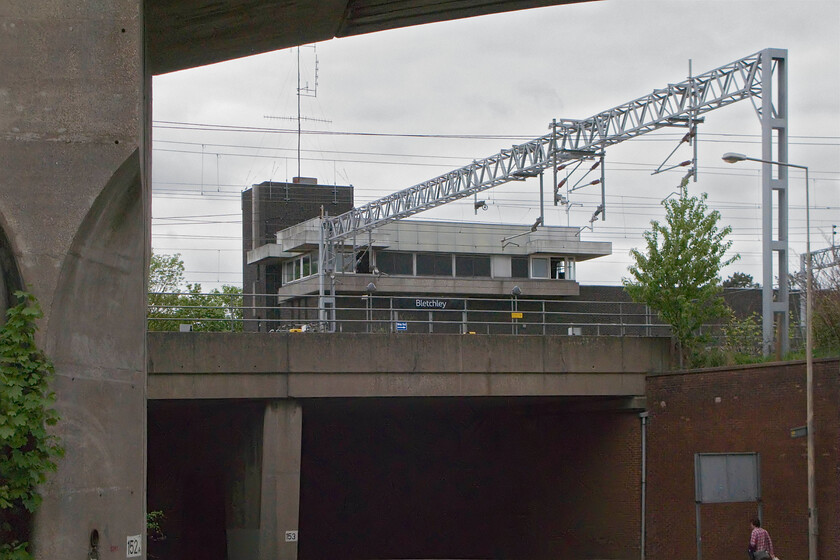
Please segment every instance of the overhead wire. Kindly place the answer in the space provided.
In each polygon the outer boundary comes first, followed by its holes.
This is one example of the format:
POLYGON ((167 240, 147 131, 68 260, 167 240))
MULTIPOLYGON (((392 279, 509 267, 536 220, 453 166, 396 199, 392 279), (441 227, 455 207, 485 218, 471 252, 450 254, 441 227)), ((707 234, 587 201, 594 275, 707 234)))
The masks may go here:
MULTIPOLYGON (((324 131, 301 129, 300 134, 347 136, 358 136, 404 138, 414 138, 495 140, 532 140, 535 135, 489 134, 451 134, 429 133, 406 133, 355 131, 324 131)), ((165 130, 194 130, 220 132, 227 132, 293 134, 298 134, 298 129, 291 129, 237 125, 229 125, 202 123, 194 123, 175 121, 153 121, 153 127, 165 130)), ((801 135, 788 137, 799 139, 807 138, 840 140, 840 136, 806 136, 801 135)), ((733 137, 754 137, 760 139, 760 135, 751 134, 717 133, 717 135, 733 137)), ((677 137, 683 134, 665 133, 677 137)), ((635 140, 644 140, 644 138, 638 138, 635 140)))
MULTIPOLYGON (((443 161, 471 159, 457 156, 333 150, 303 150, 308 153, 347 156, 370 156, 376 158, 401 158, 402 162, 364 159, 335 159, 331 161, 343 163, 435 167, 450 166, 443 161), (439 160, 440 164, 406 160, 439 160)), ((195 192, 196 183, 154 181, 154 193, 156 197, 173 198, 188 198, 200 196, 210 199, 231 200, 240 198, 242 185, 219 184, 220 192, 195 192), (222 186, 236 191, 221 191, 222 186)), ((259 147, 240 144, 224 144, 192 142, 173 140, 156 140, 156 144, 191 146, 202 146, 202 151, 154 147, 154 151, 187 154, 213 155, 231 157, 278 159, 278 155, 238 153, 223 151, 207 151, 205 146, 247 150, 293 151, 288 148, 259 147)), ((238 214, 153 217, 156 225, 162 227, 224 225, 241 225, 241 219, 224 220, 214 219, 223 217, 236 218, 238 214)), ((495 135, 400 134, 338 131, 323 133, 337 135, 398 137, 407 138, 440 138, 490 140, 506 140, 529 139, 533 136, 495 135)), ((649 218, 650 212, 634 212, 633 209, 643 210, 660 208, 660 198, 622 195, 621 200, 631 199, 630 203, 625 202, 622 215, 649 218)), ((505 196, 505 188, 496 188, 492 203, 500 207, 534 212, 534 202, 505 196)), ((154 238, 241 242, 240 235, 202 235, 156 234, 154 238)), ((737 171, 721 166, 702 166, 703 174, 741 177, 755 175, 749 170, 737 171)), ((720 210, 760 210, 760 204, 728 201, 724 203, 708 202, 710 207, 720 210)), ((604 232, 611 237, 617 232, 636 237, 646 230, 641 227, 616 227, 599 224, 598 233, 604 232)), ((636 172, 649 171, 651 164, 635 162, 612 162, 611 171, 636 172)), ((732 236, 758 242, 761 228, 743 225, 732 236)), ((355 187, 359 204, 368 198, 364 193, 371 193, 370 200, 376 199, 381 190, 355 187)), ((297 132, 255 127, 247 127, 235 131, 272 133, 297 132)), ((742 140, 759 135, 713 133, 719 137, 737 137, 743 139, 738 143, 761 143, 742 140)), ((191 124, 181 130, 204 130, 189 123, 178 123, 174 121, 161 121, 170 124, 163 129, 178 128, 177 124, 191 124)), ((761 219, 756 216, 733 216, 729 214, 728 219, 758 223, 761 219)), ((790 138, 812 140, 836 140, 837 136, 794 136, 790 138)), ((242 249, 210 249, 192 247, 181 250, 238 252, 242 249)), ((830 146, 840 145, 836 142, 802 142, 790 144, 830 146)), ((208 272, 190 271, 199 274, 222 274, 241 275, 241 272, 214 271, 208 272)), ((812 174, 840 175, 839 171, 822 171, 812 170, 812 174)), ((672 141, 663 132, 660 138, 638 139, 654 141, 672 141)), ((217 131, 225 130, 222 125, 206 125, 199 125, 217 131)), ((704 141, 724 143, 729 141, 706 137, 704 141)), ((795 235, 805 230, 795 226, 789 230, 795 235)), ((761 252, 742 252, 742 255, 761 256, 761 252)), ((818 180, 836 181, 840 179, 824 177, 818 180)), ((301 131, 308 134, 320 134, 322 131, 301 131)), ((303 158, 321 162, 326 160, 322 158, 303 158)), ((836 207, 827 206, 826 210, 836 210, 836 207)), ((584 200, 587 193, 580 193, 584 200)), ((798 206, 790 206, 793 211, 798 206)))

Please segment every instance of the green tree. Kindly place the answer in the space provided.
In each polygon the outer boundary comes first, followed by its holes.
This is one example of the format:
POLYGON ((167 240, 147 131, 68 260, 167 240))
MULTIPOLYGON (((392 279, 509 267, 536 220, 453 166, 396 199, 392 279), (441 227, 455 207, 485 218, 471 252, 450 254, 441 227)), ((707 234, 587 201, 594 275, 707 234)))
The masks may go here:
POLYGON ((178 253, 171 255, 152 254, 149 271, 149 286, 148 331, 177 331, 180 324, 189 323, 194 331, 242 331, 242 305, 243 301, 241 288, 230 285, 223 285, 221 291, 217 289, 204 293, 200 284, 185 283, 184 274, 184 263, 178 253))
MULTIPOLYGON (((819 270, 813 270, 812 298, 813 324, 812 328, 814 351, 819 355, 840 355, 840 248, 833 247, 833 262, 838 264, 819 270)), ((790 277, 791 283, 798 287, 803 298, 806 291, 806 275, 803 271, 790 277)))
POLYGON ((178 318, 182 316, 182 301, 181 288, 184 284, 184 265, 179 254, 170 255, 152 254, 149 271, 148 330, 157 331, 173 331, 178 330, 179 326, 178 318))
POLYGON ((719 228, 720 214, 716 211, 709 211, 706 203, 707 193, 698 197, 687 195, 687 177, 680 185, 681 197, 662 201, 666 211, 665 222, 651 221, 651 229, 644 234, 647 246, 645 252, 636 249, 630 250, 634 263, 629 268, 630 278, 623 279, 624 287, 634 301, 644 303, 658 312, 662 319, 670 325, 677 344, 681 368, 685 357, 698 350, 701 341, 700 326, 727 316, 730 312, 721 297, 720 272, 722 268, 734 262, 739 258, 737 254, 727 259, 725 255, 733 243, 725 239, 731 232, 731 226, 719 228))
POLYGON ((48 386, 53 374, 52 363, 35 344, 36 320, 43 316, 37 302, 31 294, 19 291, 15 293, 19 303, 8 310, 6 323, 0 329, 0 559, 31 559, 28 546, 33 514, 42 502, 36 488, 45 482, 47 473, 57 469, 56 459, 65 454, 56 435, 49 433, 49 426, 54 426, 60 418, 52 407, 56 398, 48 386))
POLYGON ((735 272, 722 282, 722 287, 727 288, 760 288, 759 284, 755 282, 753 276, 749 274, 740 272, 735 272))

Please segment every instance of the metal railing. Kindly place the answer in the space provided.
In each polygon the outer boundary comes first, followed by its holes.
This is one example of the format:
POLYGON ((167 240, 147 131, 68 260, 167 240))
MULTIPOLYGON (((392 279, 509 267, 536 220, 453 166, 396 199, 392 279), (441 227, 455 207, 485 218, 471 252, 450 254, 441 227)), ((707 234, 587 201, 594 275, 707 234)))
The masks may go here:
MULTIPOLYGON (((643 337, 672 337, 671 327, 661 322, 657 314, 645 305, 627 301, 586 301, 570 299, 530 299, 499 296, 494 298, 443 298, 370 295, 339 295, 325 313, 328 320, 322 321, 317 296, 306 296, 293 301, 283 301, 275 294, 172 294, 150 293, 147 325, 150 331, 163 331, 381 333, 484 334, 643 337)), ((746 317, 733 324, 726 321, 701 327, 706 347, 734 355, 760 355, 763 346, 759 319, 746 317)), ((802 348, 802 339, 799 329, 791 329, 790 348, 802 348)))
POLYGON ((327 321, 319 321, 318 296, 307 296, 292 302, 278 303, 277 294, 171 294, 151 293, 149 297, 148 317, 150 330, 250 331, 259 332, 397 332, 451 334, 507 334, 625 336, 670 336, 670 327, 659 320, 657 315, 644 305, 631 302, 583 301, 567 299, 529 299, 508 297, 466 298, 451 297, 360 295, 336 296, 334 306, 327 307, 327 321))

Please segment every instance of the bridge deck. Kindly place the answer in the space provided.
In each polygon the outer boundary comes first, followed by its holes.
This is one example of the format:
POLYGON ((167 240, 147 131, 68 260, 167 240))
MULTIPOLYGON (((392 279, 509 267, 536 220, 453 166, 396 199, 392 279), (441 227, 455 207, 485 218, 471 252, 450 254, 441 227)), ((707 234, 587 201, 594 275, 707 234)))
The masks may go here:
POLYGON ((148 394, 150 399, 199 399, 373 397, 525 396, 568 396, 635 397, 645 395, 644 378, 647 373, 666 371, 670 365, 670 342, 664 339, 483 335, 459 336, 408 334, 222 333, 148 333, 148 394))

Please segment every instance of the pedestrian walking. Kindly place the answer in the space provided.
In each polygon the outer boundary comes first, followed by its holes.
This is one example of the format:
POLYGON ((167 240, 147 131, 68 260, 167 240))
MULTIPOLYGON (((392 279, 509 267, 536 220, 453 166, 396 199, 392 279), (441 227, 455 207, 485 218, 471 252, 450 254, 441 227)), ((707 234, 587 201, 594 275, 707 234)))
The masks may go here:
POLYGON ((752 518, 751 523, 752 530, 750 537, 748 550, 751 560, 771 560, 775 558, 775 553, 772 541, 768 531, 761 527, 761 521, 757 518, 752 518))

